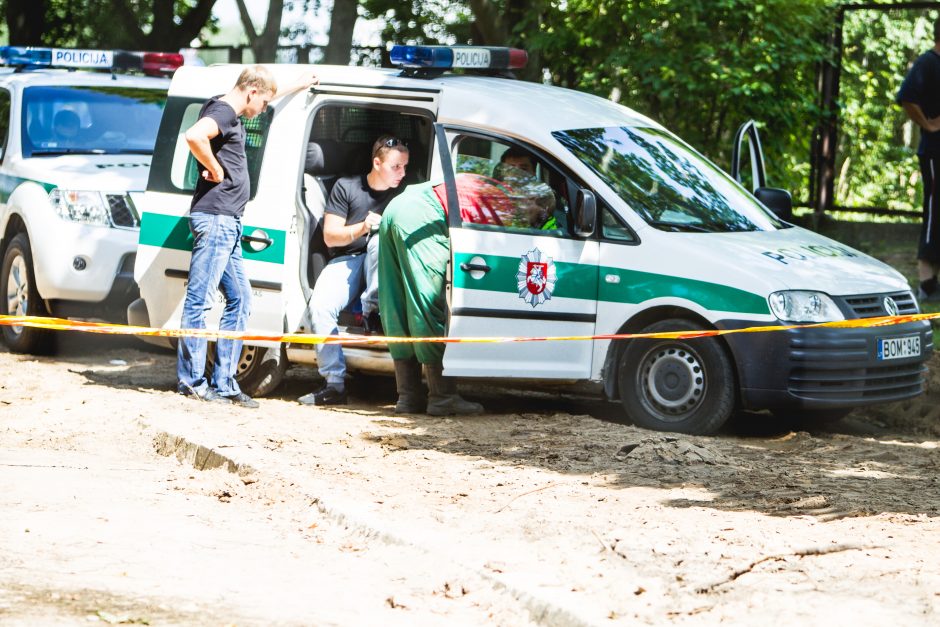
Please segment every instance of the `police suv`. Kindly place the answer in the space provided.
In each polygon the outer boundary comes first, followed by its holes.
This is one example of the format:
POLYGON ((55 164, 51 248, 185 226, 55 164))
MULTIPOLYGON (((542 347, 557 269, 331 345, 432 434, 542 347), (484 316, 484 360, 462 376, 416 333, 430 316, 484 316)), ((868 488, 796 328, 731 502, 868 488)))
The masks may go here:
MULTIPOLYGON (((464 172, 496 177, 502 154, 510 148, 529 153, 541 188, 548 186, 554 199, 552 229, 462 222, 460 211, 448 212, 452 257, 449 272, 447 333, 451 337, 601 336, 627 333, 771 327, 918 312, 918 304, 901 274, 858 251, 789 223, 790 201, 787 193, 760 185, 749 191, 658 123, 616 103, 574 91, 500 77, 525 63, 524 51, 488 48, 394 47, 392 57, 402 70, 320 66, 318 87, 282 100, 246 125, 251 194, 244 216, 243 252, 254 296, 248 331, 271 335, 310 331, 306 308, 325 257, 319 220, 335 178, 368 171, 372 141, 385 132, 401 137, 411 149, 407 182, 441 181, 456 205, 455 178, 464 172), (450 73, 454 67, 475 68, 478 72, 450 73)), ((884 328, 806 328, 689 339, 578 340, 513 343, 449 343, 443 360, 446 375, 590 388, 622 403, 627 417, 643 427, 698 433, 714 433, 737 407, 834 419, 861 405, 905 399, 921 394, 932 341, 928 322, 912 322, 884 328)), ((207 98, 232 88, 241 66, 179 69, 172 80, 146 193, 131 195, 142 221, 135 274, 142 296, 127 312, 132 324, 179 328, 192 241, 186 219, 197 170, 183 136, 207 98)), ((253 395, 273 390, 289 362, 315 363, 315 352, 310 345, 246 342, 238 374, 243 389, 253 395)), ((350 369, 391 371, 390 359, 382 348, 349 346, 345 350, 350 369)), ((752 169, 763 178, 756 132, 739 137, 738 161, 748 146, 752 169)), ((278 80, 289 80, 300 71, 296 66, 270 66, 278 80)), ((220 303, 209 314, 219 319, 220 303)))
MULTIPOLYGON (((123 320, 129 303, 139 295, 132 276, 140 218, 127 193, 144 189, 169 82, 166 76, 183 62, 178 54, 5 47, 0 48, 0 63, 8 67, 0 71, 0 294, 4 299, 0 313, 12 315, 46 315, 123 320), (148 76, 118 73, 127 70, 148 76)), ((7 347, 16 352, 43 352, 51 348, 52 332, 28 327, 2 326, 0 336, 7 347)))

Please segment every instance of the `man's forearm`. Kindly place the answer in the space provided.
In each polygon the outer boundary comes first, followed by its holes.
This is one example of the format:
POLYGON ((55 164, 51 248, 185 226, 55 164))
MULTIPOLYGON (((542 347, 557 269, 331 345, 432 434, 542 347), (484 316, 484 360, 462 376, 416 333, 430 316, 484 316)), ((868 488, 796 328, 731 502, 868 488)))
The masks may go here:
POLYGON ((934 130, 919 105, 911 102, 902 102, 902 107, 910 119, 921 128, 930 131, 934 130))
POLYGON ((187 138, 187 143, 191 152, 198 162, 211 172, 216 173, 220 172, 222 169, 221 165, 216 158, 211 149, 211 142, 207 139, 191 139, 187 138))

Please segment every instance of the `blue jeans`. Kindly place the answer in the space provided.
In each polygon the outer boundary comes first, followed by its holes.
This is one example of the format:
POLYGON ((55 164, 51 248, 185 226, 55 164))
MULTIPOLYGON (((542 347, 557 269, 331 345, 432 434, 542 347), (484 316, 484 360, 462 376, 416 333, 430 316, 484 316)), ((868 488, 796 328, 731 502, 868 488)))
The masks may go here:
MULTIPOLYGON (((378 237, 374 235, 370 240, 366 252, 333 258, 323 269, 317 278, 309 305, 314 333, 318 335, 338 335, 338 319, 340 312, 361 296, 363 316, 377 308, 377 293, 378 237)), ((346 365, 341 345, 335 344, 320 344, 317 349, 317 360, 319 373, 329 383, 342 383, 346 373, 346 365)))
MULTIPOLYGON (((194 238, 186 295, 183 307, 181 326, 185 329, 205 329, 205 312, 211 308, 219 289, 226 301, 219 326, 220 330, 244 331, 249 317, 251 292, 249 282, 244 271, 241 250, 242 225, 239 218, 201 213, 193 213, 190 218, 190 228, 194 238)), ((216 358, 211 383, 205 379, 207 340, 203 338, 181 338, 178 344, 178 388, 181 393, 195 393, 203 397, 210 386, 223 396, 233 396, 240 393, 235 374, 242 347, 242 340, 217 339, 216 344, 216 358)))

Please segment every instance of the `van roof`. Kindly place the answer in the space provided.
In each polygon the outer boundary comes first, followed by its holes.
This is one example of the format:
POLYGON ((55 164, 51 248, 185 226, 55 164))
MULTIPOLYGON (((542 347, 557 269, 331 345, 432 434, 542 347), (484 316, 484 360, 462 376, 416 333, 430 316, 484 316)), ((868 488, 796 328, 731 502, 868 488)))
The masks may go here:
MULTIPOLYGON (((357 88, 382 87, 388 89, 441 91, 438 115, 440 122, 462 123, 502 130, 514 135, 534 138, 558 130, 605 126, 644 126, 661 128, 658 123, 626 107, 600 97, 564 88, 502 78, 471 75, 445 74, 435 78, 421 79, 401 76, 401 70, 350 66, 273 64, 265 66, 271 70, 278 82, 291 82, 304 70, 315 72, 323 85, 336 85, 357 88)), ((170 96, 206 98, 228 92, 244 65, 220 64, 202 68, 185 66, 176 71, 170 90, 170 96)))

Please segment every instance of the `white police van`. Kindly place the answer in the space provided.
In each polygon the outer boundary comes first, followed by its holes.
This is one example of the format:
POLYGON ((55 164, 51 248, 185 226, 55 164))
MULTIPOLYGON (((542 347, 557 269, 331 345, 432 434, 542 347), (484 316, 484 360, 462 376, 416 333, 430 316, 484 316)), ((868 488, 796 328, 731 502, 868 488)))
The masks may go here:
MULTIPOLYGON (((459 211, 449 211, 451 247, 448 335, 544 337, 776 326, 918 312, 918 305, 903 277, 886 265, 844 245, 785 222, 755 197, 786 215, 791 205, 786 192, 760 187, 751 193, 659 124, 620 105, 579 92, 504 78, 444 72, 458 63, 498 74, 525 62, 525 53, 517 50, 395 46, 391 55, 405 70, 320 66, 320 86, 280 101, 249 124, 247 144, 252 194, 245 213, 243 251, 254 294, 249 330, 267 334, 310 331, 305 309, 324 259, 319 220, 333 179, 368 170, 371 144, 381 133, 394 133, 410 147, 409 182, 439 179, 456 200, 455 177, 463 173, 492 174, 507 148, 526 151, 537 165, 535 176, 553 191, 555 229, 462 223, 459 211)), ((622 402, 628 418, 645 427, 699 433, 715 432, 737 407, 836 418, 857 406, 914 397, 923 391, 926 359, 933 347, 928 322, 876 328, 786 330, 681 340, 613 340, 447 344, 444 360, 447 375, 586 386, 622 402)), ((232 88, 241 66, 179 69, 171 85, 146 193, 132 197, 143 217, 135 271, 142 297, 128 310, 131 323, 178 329, 192 244, 186 218, 197 170, 183 137, 205 99, 232 88)), ((249 394, 263 394, 277 386, 288 361, 315 363, 311 346, 247 343, 239 367, 239 377, 249 394)), ((350 369, 392 370, 387 353, 380 348, 350 346, 345 349, 350 369)), ((270 66, 279 80, 288 80, 300 71, 296 66, 270 66)), ((753 166, 759 161, 759 143, 749 142, 753 166)))
MULTIPOLYGON (((4 47, 0 51, 0 96, 0 293, 5 301, 0 313, 12 315, 46 315, 123 320, 129 303, 139 296, 132 276, 140 220, 127 192, 143 190, 170 80, 165 77, 183 62, 180 54, 4 47), (141 76, 122 73, 126 70, 149 75, 141 76)), ((52 347, 53 332, 28 327, 2 326, 0 336, 7 347, 16 352, 46 352, 52 347)))

